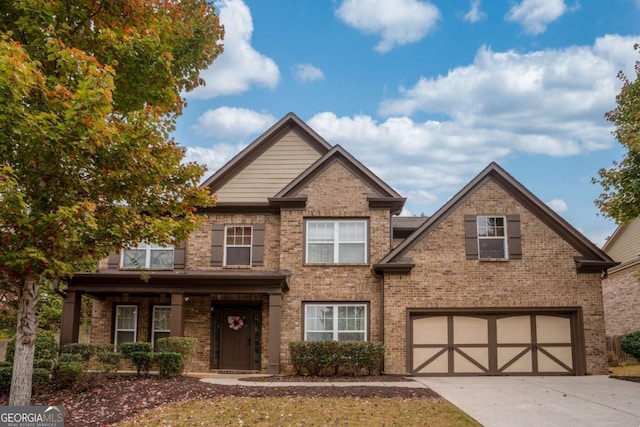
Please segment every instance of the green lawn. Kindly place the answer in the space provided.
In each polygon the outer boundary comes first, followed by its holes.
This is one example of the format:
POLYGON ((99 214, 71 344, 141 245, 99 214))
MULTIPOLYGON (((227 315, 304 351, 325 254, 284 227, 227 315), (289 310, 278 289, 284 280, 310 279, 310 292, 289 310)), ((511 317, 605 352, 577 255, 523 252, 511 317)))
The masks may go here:
POLYGON ((443 399, 397 398, 327 398, 294 397, 276 398, 254 398, 223 397, 211 399, 178 403, 164 406, 147 411, 117 425, 122 426, 147 425, 160 426, 299 426, 361 426, 365 425, 386 426, 480 426, 474 420, 443 399))

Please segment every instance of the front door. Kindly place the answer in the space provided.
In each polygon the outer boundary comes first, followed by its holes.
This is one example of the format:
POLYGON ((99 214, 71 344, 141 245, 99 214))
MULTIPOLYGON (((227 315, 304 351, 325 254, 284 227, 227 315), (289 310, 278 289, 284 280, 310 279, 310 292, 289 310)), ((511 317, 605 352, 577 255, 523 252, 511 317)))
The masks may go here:
POLYGON ((213 321, 212 352, 212 360, 211 367, 215 369, 234 370, 260 370, 261 340, 261 311, 251 308, 229 308, 214 311, 213 321))

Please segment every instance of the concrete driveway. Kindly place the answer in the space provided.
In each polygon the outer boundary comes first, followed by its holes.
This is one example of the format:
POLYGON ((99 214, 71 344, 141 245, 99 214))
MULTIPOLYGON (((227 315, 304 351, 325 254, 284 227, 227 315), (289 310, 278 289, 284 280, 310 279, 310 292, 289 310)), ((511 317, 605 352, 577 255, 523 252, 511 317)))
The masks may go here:
POLYGON ((486 427, 507 426, 524 426, 529 427, 554 426, 625 426, 640 427, 640 383, 611 379, 605 376, 560 377, 450 377, 436 378, 414 377, 414 379, 426 385, 486 427))

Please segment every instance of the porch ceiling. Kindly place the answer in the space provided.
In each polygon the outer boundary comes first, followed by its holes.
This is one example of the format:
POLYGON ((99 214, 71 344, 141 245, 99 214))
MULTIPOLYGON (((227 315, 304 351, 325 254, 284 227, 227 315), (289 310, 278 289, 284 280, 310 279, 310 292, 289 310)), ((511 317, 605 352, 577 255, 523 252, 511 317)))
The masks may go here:
POLYGON ((185 272, 168 271, 111 271, 96 273, 77 273, 67 280, 67 291, 78 291, 94 297, 101 298, 110 295, 126 293, 132 295, 144 295, 164 293, 182 293, 191 295, 221 293, 274 294, 281 294, 289 289, 288 282, 291 273, 287 271, 192 271, 185 272))

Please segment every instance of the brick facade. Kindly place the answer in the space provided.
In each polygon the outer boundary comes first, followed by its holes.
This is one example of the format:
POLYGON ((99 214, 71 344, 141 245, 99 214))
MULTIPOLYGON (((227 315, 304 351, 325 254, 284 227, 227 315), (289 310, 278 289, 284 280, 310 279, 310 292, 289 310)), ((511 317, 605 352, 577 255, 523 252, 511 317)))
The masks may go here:
POLYGON ((577 274, 574 261, 577 251, 495 183, 489 181, 463 203, 413 248, 409 254, 415 265, 410 275, 385 275, 385 371, 392 373, 406 373, 406 350, 407 308, 467 308, 582 307, 583 314, 587 370, 589 374, 605 374, 606 370, 603 309, 599 274, 577 274), (466 259, 465 253, 464 214, 482 214, 493 215, 521 214, 522 259, 502 262, 490 262, 466 259))
POLYGON ((603 290, 606 332, 607 336, 620 336, 635 331, 640 330, 640 317, 637 310, 640 306, 640 261, 626 267, 615 269, 609 273, 608 277, 603 282, 603 290))

